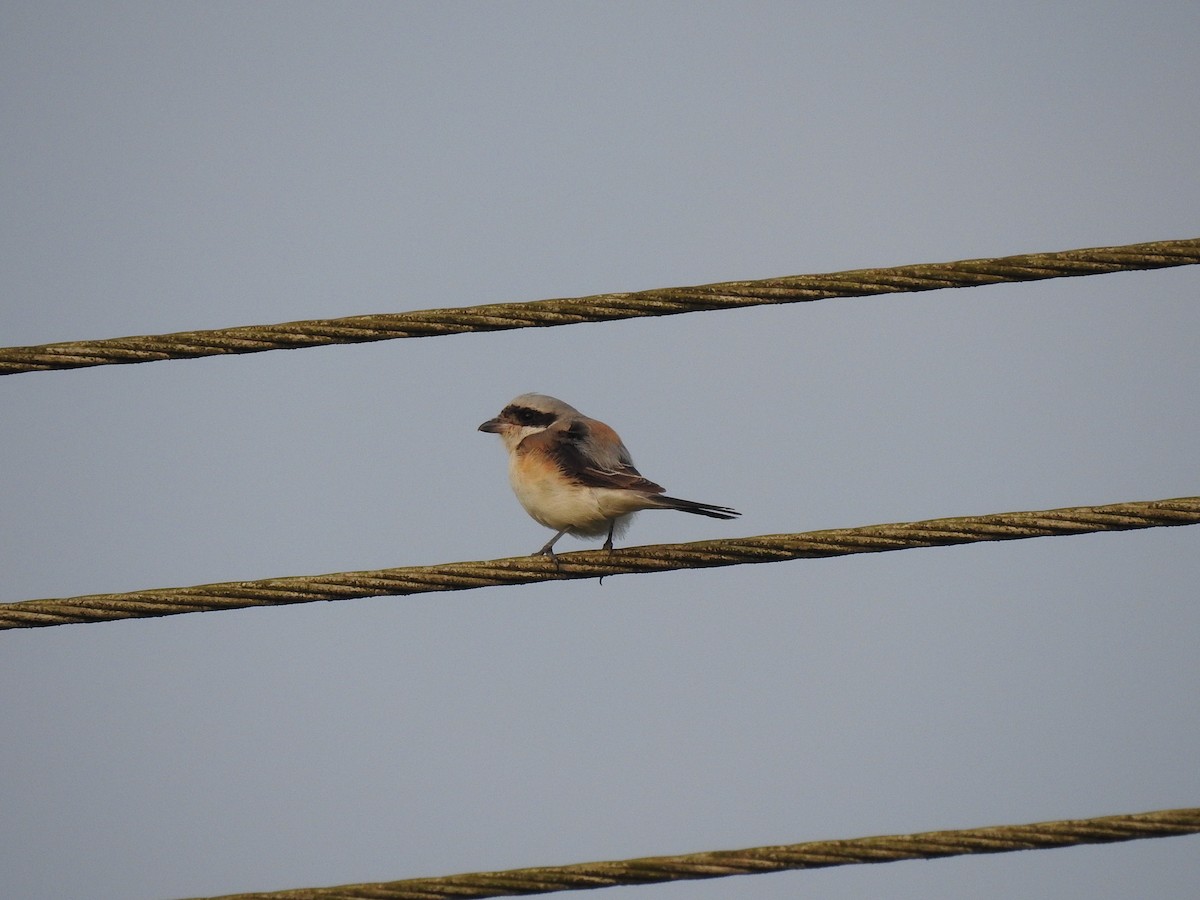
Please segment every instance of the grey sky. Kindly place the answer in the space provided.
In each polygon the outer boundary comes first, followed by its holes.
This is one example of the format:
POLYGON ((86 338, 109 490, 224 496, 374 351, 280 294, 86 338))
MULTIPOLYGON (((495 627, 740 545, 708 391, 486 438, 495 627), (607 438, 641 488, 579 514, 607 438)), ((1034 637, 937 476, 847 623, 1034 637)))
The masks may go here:
MULTIPOLYGON (((0 10, 0 346, 547 297, 1198 236, 1200 8, 1196 3, 946 3, 834 4, 5 4, 0 10)), ((1191 527, 696 572, 9 632, 0 637, 0 893, 7 898, 171 898, 1137 811, 1200 804, 1199 530, 1191 527)), ((0 601, 505 556, 533 551, 549 537, 510 496, 499 441, 474 429, 521 391, 549 392, 618 428, 643 472, 677 495, 740 508, 737 523, 650 512, 635 520, 627 545, 1198 494, 1199 311, 1195 268, 638 321, 0 378, 0 601)), ((1113 846, 624 889, 647 898, 1194 896, 1196 837, 1113 846)))

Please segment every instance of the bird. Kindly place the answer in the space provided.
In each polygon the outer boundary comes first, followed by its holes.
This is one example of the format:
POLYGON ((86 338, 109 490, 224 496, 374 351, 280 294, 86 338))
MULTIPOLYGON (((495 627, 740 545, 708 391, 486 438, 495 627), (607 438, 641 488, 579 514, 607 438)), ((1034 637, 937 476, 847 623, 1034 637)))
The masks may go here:
POLYGON ((557 533, 532 556, 548 555, 558 565, 553 545, 565 534, 592 539, 607 535, 602 549, 612 552, 614 536, 621 536, 635 512, 650 509, 672 509, 719 519, 733 519, 741 514, 732 508, 665 496, 663 487, 643 477, 634 465, 630 453, 616 432, 607 424, 586 416, 562 400, 539 393, 523 393, 512 400, 497 416, 482 423, 477 430, 499 435, 507 452, 510 484, 519 502, 534 520, 557 533))

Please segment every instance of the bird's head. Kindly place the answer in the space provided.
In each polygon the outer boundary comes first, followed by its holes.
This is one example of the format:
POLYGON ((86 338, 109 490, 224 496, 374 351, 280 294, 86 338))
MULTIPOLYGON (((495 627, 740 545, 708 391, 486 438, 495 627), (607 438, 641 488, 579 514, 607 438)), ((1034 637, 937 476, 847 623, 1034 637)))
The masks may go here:
POLYGON ((535 393, 526 393, 515 398, 495 417, 481 424, 477 430, 500 435, 507 449, 511 451, 526 437, 568 420, 581 417, 579 411, 562 401, 546 395, 535 393))

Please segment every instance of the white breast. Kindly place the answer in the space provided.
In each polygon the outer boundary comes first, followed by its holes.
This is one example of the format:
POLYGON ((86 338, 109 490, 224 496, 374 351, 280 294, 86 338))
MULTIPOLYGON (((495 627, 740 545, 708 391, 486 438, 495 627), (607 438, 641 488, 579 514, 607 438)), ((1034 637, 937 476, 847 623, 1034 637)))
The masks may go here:
POLYGON ((597 537, 606 535, 611 522, 616 518, 618 534, 623 528, 630 513, 656 505, 647 496, 625 490, 579 486, 565 482, 560 473, 545 470, 540 466, 523 464, 524 460, 515 454, 510 459, 510 483, 519 501, 531 517, 543 525, 556 531, 565 530, 578 537, 597 537))

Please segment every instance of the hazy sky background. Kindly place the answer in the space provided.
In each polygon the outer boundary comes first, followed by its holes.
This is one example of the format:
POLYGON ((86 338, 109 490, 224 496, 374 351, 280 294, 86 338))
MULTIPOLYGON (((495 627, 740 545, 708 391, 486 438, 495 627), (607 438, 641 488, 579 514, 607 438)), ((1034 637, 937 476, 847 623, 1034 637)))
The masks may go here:
MULTIPOLYGON (((1018 3, 693 4, 5 3, 0 9, 0 344, 6 346, 592 293, 1200 236, 1200 3, 1018 3)), ((176 898, 1200 805, 1200 529, 1184 527, 592 581, 5 632, 0 639, 0 894, 9 899, 176 898)), ((0 379, 0 597, 2 601, 520 555, 548 539, 510 495, 499 440, 475 429, 521 391, 549 392, 618 428, 643 472, 679 496, 740 508, 737 523, 662 512, 640 516, 625 543, 654 543, 1199 494, 1200 269, 1183 269, 549 329, 11 376, 0 379)), ((1197 838, 622 889, 637 898, 1193 897, 1200 879, 1197 838)))

